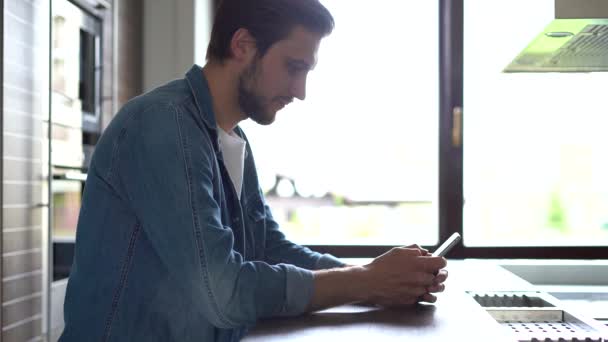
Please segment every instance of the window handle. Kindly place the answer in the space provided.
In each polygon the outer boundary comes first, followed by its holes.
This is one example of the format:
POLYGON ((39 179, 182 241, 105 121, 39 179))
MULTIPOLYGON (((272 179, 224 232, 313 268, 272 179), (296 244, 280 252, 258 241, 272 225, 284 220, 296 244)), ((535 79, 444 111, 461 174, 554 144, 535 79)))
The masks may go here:
POLYGON ((457 148, 461 146, 462 136, 462 107, 457 106, 452 109, 452 145, 457 148))

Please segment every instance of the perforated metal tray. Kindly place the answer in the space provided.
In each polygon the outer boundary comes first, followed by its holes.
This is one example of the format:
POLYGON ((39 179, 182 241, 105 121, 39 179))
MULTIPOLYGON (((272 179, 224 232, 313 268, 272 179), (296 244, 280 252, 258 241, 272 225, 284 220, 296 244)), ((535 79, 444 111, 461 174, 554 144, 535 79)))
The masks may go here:
POLYGON ((558 300, 547 294, 539 292, 492 292, 488 293, 468 292, 476 302, 488 312, 496 321, 513 334, 518 342, 539 341, 547 342, 554 341, 607 342, 602 336, 605 332, 601 326, 588 319, 577 317, 561 308, 558 300))
POLYGON ((506 323, 501 323, 505 328, 510 330, 518 336, 518 341, 568 341, 603 342, 602 338, 597 332, 590 330, 588 326, 574 323, 562 322, 563 323, 547 322, 525 323, 506 323))
POLYGON ((520 293, 504 292, 502 293, 495 293, 473 294, 473 298, 483 307, 501 307, 518 308, 525 307, 523 308, 536 307, 556 307, 546 300, 541 298, 542 294, 537 292, 529 293, 520 293))

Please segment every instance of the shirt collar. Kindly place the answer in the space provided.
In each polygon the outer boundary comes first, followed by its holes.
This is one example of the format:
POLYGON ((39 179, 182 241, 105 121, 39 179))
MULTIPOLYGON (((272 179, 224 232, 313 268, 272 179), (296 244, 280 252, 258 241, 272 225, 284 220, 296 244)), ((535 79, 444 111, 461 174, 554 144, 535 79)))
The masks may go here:
MULTIPOLYGON (((196 64, 195 63, 186 74, 186 78, 194 98, 196 106, 205 125, 212 131, 215 138, 214 145, 216 149, 218 158, 222 159, 221 153, 219 149, 218 138, 218 134, 217 130, 220 129, 217 125, 213 108, 213 101, 207 80, 204 75, 202 67, 196 64)), ((234 129, 235 134, 246 142, 248 142, 244 134, 238 125, 234 129)), ((249 154, 247 148, 245 151, 245 157, 247 158, 249 154)))
POLYGON ((195 64, 186 74, 186 80, 187 80, 194 98, 196 105, 203 121, 208 128, 212 130, 217 130, 217 125, 213 108, 213 102, 208 83, 204 75, 202 67, 195 64))

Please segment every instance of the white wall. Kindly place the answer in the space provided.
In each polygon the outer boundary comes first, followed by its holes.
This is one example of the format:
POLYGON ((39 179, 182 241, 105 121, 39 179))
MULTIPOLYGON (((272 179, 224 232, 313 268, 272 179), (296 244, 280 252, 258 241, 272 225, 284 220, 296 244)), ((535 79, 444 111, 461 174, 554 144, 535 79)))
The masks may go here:
POLYGON ((203 65, 205 61, 205 54, 210 34, 212 18, 212 0, 144 0, 143 87, 145 92, 170 80, 183 77, 186 71, 195 63, 203 65))

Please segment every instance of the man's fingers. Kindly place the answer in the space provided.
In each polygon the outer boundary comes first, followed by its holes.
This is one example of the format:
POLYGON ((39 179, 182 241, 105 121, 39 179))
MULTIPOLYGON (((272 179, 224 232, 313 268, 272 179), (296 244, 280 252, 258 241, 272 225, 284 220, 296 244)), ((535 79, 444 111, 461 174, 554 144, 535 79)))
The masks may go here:
POLYGON ((418 286, 427 287, 435 285, 436 277, 430 273, 420 272, 405 274, 403 276, 402 284, 406 286, 410 285, 418 286))
POLYGON ((382 306, 398 306, 415 303, 419 301, 434 303, 437 299, 432 293, 442 292, 445 288, 443 284, 447 277, 447 271, 442 269, 448 264, 444 257, 433 257, 424 249, 417 245, 411 245, 406 247, 396 247, 377 258, 371 263, 365 266, 371 273, 374 279, 378 280, 378 285, 370 302, 382 306))
POLYGON ((428 287, 428 292, 431 293, 443 292, 445 289, 445 285, 443 284, 439 284, 437 285, 433 285, 435 286, 428 287))
POLYGON ((420 297, 419 296, 419 301, 431 303, 435 303, 437 299, 437 297, 431 294, 427 293, 428 294, 425 294, 420 297))
POLYGON ((410 288, 406 291, 409 296, 416 297, 421 296, 428 293, 428 287, 414 287, 410 288))
POLYGON ((422 255, 424 256, 430 254, 428 250, 421 247, 417 244, 413 244, 405 247, 407 248, 411 248, 420 250, 422 255))
POLYGON ((397 252, 399 256, 407 257, 412 256, 420 256, 423 254, 422 253, 419 249, 415 248, 405 247, 396 247, 392 249, 397 252))
POLYGON ((434 280, 435 285, 436 284, 439 284, 445 282, 448 276, 448 271, 444 269, 441 270, 440 269, 434 280))
POLYGON ((441 257, 425 256, 426 257, 422 257, 418 258, 418 260, 421 264, 421 266, 425 272, 432 273, 436 273, 441 269, 445 268, 447 265, 447 261, 445 258, 441 257))

